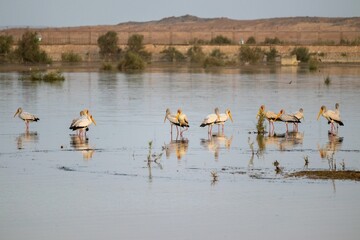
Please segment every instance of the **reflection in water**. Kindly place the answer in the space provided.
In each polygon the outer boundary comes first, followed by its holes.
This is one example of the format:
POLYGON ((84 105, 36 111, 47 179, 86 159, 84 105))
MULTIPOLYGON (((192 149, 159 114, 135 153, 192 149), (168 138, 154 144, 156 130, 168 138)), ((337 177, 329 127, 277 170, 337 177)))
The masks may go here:
POLYGON ((36 131, 32 132, 31 132, 27 130, 26 129, 25 133, 20 134, 17 138, 17 148, 19 149, 23 149, 25 144, 30 143, 37 143, 39 140, 39 136, 37 132, 36 131))
POLYGON ((303 141, 304 133, 302 133, 294 131, 295 132, 289 132, 281 134, 277 134, 275 133, 264 138, 264 142, 260 144, 270 145, 270 144, 274 145, 278 147, 280 151, 284 151, 287 150, 292 149, 298 145, 302 145, 303 141))
MULTIPOLYGON (((328 161, 330 170, 336 170, 336 160, 334 156, 336 152, 340 150, 343 141, 343 137, 340 137, 336 135, 330 134, 328 134, 328 137, 329 141, 326 145, 321 147, 321 146, 318 145, 318 148, 320 155, 321 158, 324 159, 326 158, 328 161)), ((343 161, 342 166, 342 168, 345 169, 345 164, 343 161)))
POLYGON ((163 150, 165 150, 166 156, 166 157, 168 160, 172 153, 175 153, 178 160, 181 160, 182 157, 185 156, 188 150, 189 144, 189 140, 187 139, 181 139, 179 140, 172 140, 167 144, 164 145, 163 150))
POLYGON ((215 160, 218 160, 220 148, 225 147, 226 149, 230 149, 232 143, 233 137, 232 135, 230 138, 225 135, 222 133, 217 133, 217 134, 210 135, 208 139, 201 139, 201 145, 203 146, 211 152, 215 154, 214 155, 215 160))
POLYGON ((84 159, 88 160, 91 159, 95 151, 94 149, 90 147, 89 143, 89 139, 86 137, 80 136, 76 134, 70 135, 71 137, 70 144, 75 150, 80 151, 81 151, 82 154, 84 159))

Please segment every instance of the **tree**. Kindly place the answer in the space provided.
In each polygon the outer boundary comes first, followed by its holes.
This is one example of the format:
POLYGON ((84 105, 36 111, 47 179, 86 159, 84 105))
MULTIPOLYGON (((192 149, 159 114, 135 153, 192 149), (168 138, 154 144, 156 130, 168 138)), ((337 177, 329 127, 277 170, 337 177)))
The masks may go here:
POLYGON ((11 47, 13 43, 13 37, 11 36, 0 36, 0 54, 9 54, 11 51, 11 47))
POLYGON ((247 39, 246 44, 256 44, 256 41, 254 37, 252 36, 251 36, 247 39))
POLYGON ((275 48, 271 47, 270 48, 269 52, 265 52, 264 54, 266 55, 267 62, 273 62, 275 61, 278 54, 278 52, 275 48))
POLYGON ((215 38, 211 39, 210 44, 225 45, 231 44, 233 42, 230 39, 224 36, 220 35, 216 36, 215 38))
POLYGON ((42 63, 49 63, 52 61, 51 60, 48 56, 45 51, 40 50, 39 38, 38 37, 36 32, 34 32, 28 31, 23 34, 22 38, 18 41, 18 48, 14 51, 21 62, 42 63))
POLYGON ((169 47, 160 52, 162 55, 163 53, 162 59, 163 59, 170 62, 180 62, 185 60, 185 56, 179 51, 175 48, 173 47, 169 47))
POLYGON ((118 37, 116 32, 112 31, 108 31, 106 34, 100 36, 97 41, 100 49, 100 54, 102 58, 109 59, 107 58, 113 59, 117 58, 121 50, 118 46, 118 37))
POLYGON ((308 62, 310 58, 309 49, 305 47, 297 47, 293 49, 291 53, 292 55, 296 55, 297 59, 298 60, 302 62, 308 62))
POLYGON ((250 63, 255 63, 259 62, 262 58, 264 54, 262 50, 261 49, 257 47, 253 48, 251 48, 248 46, 242 46, 239 51, 239 58, 241 62, 250 63))
POLYGON ((127 51, 132 51, 130 52, 136 53, 141 56, 144 61, 150 61, 151 59, 151 53, 146 51, 143 43, 144 37, 143 35, 135 34, 133 34, 133 35, 129 37, 127 51))
POLYGON ((194 63, 203 63, 204 59, 205 59, 205 55, 203 51, 202 50, 201 46, 195 45, 194 46, 190 48, 187 52, 187 56, 190 57, 190 61, 194 63))

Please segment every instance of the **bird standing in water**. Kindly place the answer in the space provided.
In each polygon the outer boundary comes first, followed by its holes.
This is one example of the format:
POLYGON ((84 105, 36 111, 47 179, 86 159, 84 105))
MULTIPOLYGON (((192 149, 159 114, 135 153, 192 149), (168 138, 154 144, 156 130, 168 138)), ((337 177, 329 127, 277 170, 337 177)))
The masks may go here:
POLYGON ((32 122, 36 122, 40 120, 38 117, 33 114, 26 112, 25 113, 21 107, 19 107, 14 115, 14 118, 17 114, 21 120, 22 119, 25 123, 26 127, 26 130, 29 130, 29 123, 32 122))

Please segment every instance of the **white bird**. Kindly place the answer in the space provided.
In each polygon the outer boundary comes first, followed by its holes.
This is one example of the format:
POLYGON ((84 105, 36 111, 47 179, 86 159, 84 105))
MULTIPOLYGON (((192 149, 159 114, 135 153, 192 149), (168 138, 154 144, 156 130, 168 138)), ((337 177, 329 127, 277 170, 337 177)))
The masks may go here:
MULTIPOLYGON (((335 113, 340 117, 341 117, 340 114, 340 108, 339 103, 336 103, 335 106, 335 113)), ((336 125, 337 130, 338 130, 339 124, 336 125)))
POLYGON ((177 114, 176 118, 178 119, 179 125, 181 127, 186 129, 181 131, 180 130, 180 135, 181 137, 183 132, 188 130, 189 126, 189 123, 187 117, 182 111, 183 110, 179 108, 177 112, 177 114))
POLYGON ((212 130, 212 126, 218 121, 220 121, 220 117, 219 110, 218 108, 215 108, 214 113, 207 115, 204 119, 200 126, 201 127, 202 127, 208 126, 208 134, 210 134, 211 136, 212 130))
POLYGON ((226 109, 225 113, 220 114, 219 116, 219 120, 215 122, 217 123, 215 124, 222 125, 222 132, 224 132, 224 125, 226 121, 230 118, 230 119, 233 123, 232 115, 230 109, 226 109))
POLYGON ((178 136, 179 132, 178 126, 180 126, 177 116, 178 115, 172 115, 170 110, 168 107, 166 110, 166 114, 164 119, 164 123, 165 123, 167 118, 170 123, 171 127, 171 136, 172 134, 173 125, 175 125, 177 130, 177 134, 178 136))
MULTIPOLYGON (((85 110, 80 111, 80 117, 76 118, 72 120, 71 126, 77 121, 81 118, 81 117, 90 115, 89 110, 87 109, 83 109, 85 110)), ((77 129, 79 136, 80 134, 82 130, 83 129, 77 129)), ((87 128, 84 130, 88 131, 89 129, 87 128)))
POLYGON ((269 122, 269 133, 271 133, 271 125, 273 128, 273 133, 274 131, 274 126, 273 122, 276 121, 281 121, 277 119, 280 117, 280 113, 277 114, 271 111, 266 111, 264 105, 260 105, 262 106, 260 107, 257 115, 257 119, 260 115, 264 115, 265 117, 269 122))
MULTIPOLYGON (((70 125, 69 129, 74 130, 72 131, 79 130, 81 131, 79 132, 85 131, 83 130, 88 130, 88 126, 92 125, 91 124, 91 123, 95 123, 93 124, 96 125, 96 123, 92 115, 86 115, 86 114, 80 117, 74 122, 70 125)), ((85 134, 86 136, 86 133, 85 134)))
MULTIPOLYGON (((304 119, 303 109, 301 108, 300 107, 299 111, 298 111, 294 114, 292 115, 297 118, 300 122, 301 124, 301 120, 304 119)), ((296 122, 295 124, 294 122, 295 130, 298 131, 298 123, 296 122)))
POLYGON ((331 124, 331 128, 330 133, 335 135, 334 131, 333 131, 335 127, 334 124, 334 122, 340 125, 340 126, 344 126, 343 122, 341 120, 339 111, 337 112, 336 112, 332 110, 327 110, 325 106, 323 104, 323 107, 322 105, 318 114, 317 119, 318 120, 321 114, 325 119, 329 120, 328 121, 328 124, 331 124))
POLYGON ((286 126, 286 132, 288 132, 288 123, 300 123, 300 120, 293 115, 287 114, 286 115, 285 110, 281 109, 279 113, 280 114, 282 114, 279 117, 280 121, 285 122, 286 126))
POLYGON ((14 118, 17 114, 21 120, 22 119, 25 123, 27 131, 29 128, 29 122, 36 122, 41 119, 38 118, 38 117, 33 114, 26 112, 23 111, 21 107, 19 107, 14 115, 14 118))

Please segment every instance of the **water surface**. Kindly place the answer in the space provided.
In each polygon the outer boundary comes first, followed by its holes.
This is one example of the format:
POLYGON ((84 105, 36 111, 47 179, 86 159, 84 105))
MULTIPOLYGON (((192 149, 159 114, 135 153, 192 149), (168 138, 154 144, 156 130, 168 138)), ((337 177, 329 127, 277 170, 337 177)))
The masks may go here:
POLYGON ((153 69, 143 74, 64 72, 65 81, 56 83, 35 82, 21 79, 21 73, 0 73, 0 183, 2 191, 0 199, 0 238, 7 239, 75 239, 123 238, 128 239, 196 239, 241 238, 256 239, 272 236, 281 239, 296 238, 357 239, 360 211, 357 206, 360 199, 359 184, 351 181, 321 181, 285 178, 286 173, 305 169, 335 169, 360 170, 358 137, 360 114, 357 110, 360 99, 359 67, 348 66, 329 66, 316 73, 310 73, 305 69, 290 67, 211 71, 181 69, 171 70, 153 69), (256 114, 261 104, 273 111, 284 109, 290 113, 303 107, 305 118, 297 133, 286 133, 285 124, 275 123, 276 136, 253 134, 256 129, 256 114), (223 134, 214 126, 214 136, 208 136, 207 129, 198 127, 203 118, 217 107, 223 112, 228 108, 232 111, 234 122, 227 122, 223 134), (340 104, 341 113, 345 126, 340 128, 337 136, 328 136, 329 127, 324 118, 315 119, 322 104, 333 110, 336 101, 340 104), (79 138, 67 128, 83 108, 89 109, 98 124, 91 126, 86 138, 79 138), (169 122, 164 123, 165 109, 170 108, 174 114, 179 107, 187 114, 191 127, 179 138, 175 130, 171 136, 169 122), (25 131, 25 124, 12 116, 20 105, 26 111, 37 114, 41 121, 30 125, 29 131, 25 131), (147 162, 150 141, 152 141, 151 160, 162 154, 158 161, 147 162), (273 161, 279 161, 283 174, 277 174, 274 170, 273 161), (328 74, 332 82, 327 86, 323 80, 328 74), (219 181, 213 182, 211 172, 216 172, 219 181), (310 159, 306 167, 304 158, 310 159))

